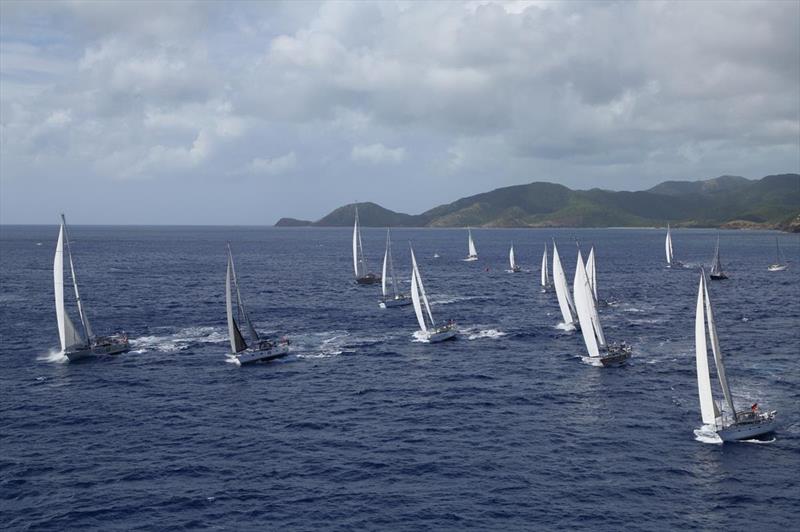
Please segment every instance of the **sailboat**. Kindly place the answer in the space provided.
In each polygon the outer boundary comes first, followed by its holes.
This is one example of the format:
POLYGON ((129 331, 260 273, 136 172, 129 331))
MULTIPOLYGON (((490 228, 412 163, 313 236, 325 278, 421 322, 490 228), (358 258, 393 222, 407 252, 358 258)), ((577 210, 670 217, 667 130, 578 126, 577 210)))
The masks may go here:
POLYGON ((779 245, 778 239, 776 236, 776 262, 768 267, 768 271, 783 271, 788 268, 788 264, 783 256, 781 249, 779 245))
POLYGON ((432 315, 431 310, 412 247, 411 248, 412 267, 411 286, 411 295, 416 316, 420 327, 420 331, 425 340, 431 343, 442 342, 456 337, 458 330, 454 321, 450 320, 447 324, 437 327, 432 315), (422 308, 423 304, 425 308, 425 314, 422 308))
POLYGON ((356 283, 360 284, 373 284, 381 282, 381 276, 368 271, 363 251, 357 205, 355 208, 355 218, 352 243, 353 261, 356 283))
POLYGON ((549 274, 548 263, 548 255, 547 246, 545 242, 543 255, 542 259, 541 272, 541 279, 540 283, 542 288, 542 293, 546 292, 551 287, 551 283, 549 274))
POLYGON ((710 299, 705 279, 705 273, 701 271, 696 307, 695 337, 696 349, 696 364, 701 415, 703 423, 712 430, 724 441, 731 441, 751 438, 772 432, 777 428, 776 411, 761 412, 756 402, 749 410, 737 412, 734 405, 724 366, 710 299), (708 362, 706 323, 718 377, 727 408, 727 412, 714 401, 711 385, 708 362))
POLYGON ((477 261, 478 257, 477 253, 472 236, 471 229, 472 228, 468 228, 468 256, 462 261, 477 261))
POLYGON ((228 242, 228 259, 226 279, 226 309, 228 326, 232 355, 240 365, 260 361, 268 361, 286 356, 289 352, 289 341, 284 338, 277 342, 260 337, 247 314, 236 275, 230 244, 228 242), (249 337, 246 341, 240 328, 240 323, 245 325, 249 337), (236 315, 233 310, 234 305, 233 296, 235 290, 236 315))
POLYGON ((722 268, 720 257, 720 239, 718 234, 715 250, 714 256, 709 276, 711 280, 723 280, 729 278, 724 272, 722 268))
POLYGON ((517 273, 521 271, 521 267, 515 261, 514 247, 512 242, 509 253, 509 260, 510 268, 512 272, 517 273))
POLYGON ((378 305, 382 308, 386 308, 406 306, 412 304, 411 298, 408 295, 399 293, 397 286, 397 279, 394 268, 393 262, 391 240, 390 235, 390 231, 387 227, 387 235, 386 246, 382 270, 382 299, 378 305), (391 283, 392 295, 390 296, 387 289, 387 273, 391 275, 391 283))
POLYGON ((669 224, 667 226, 667 231, 665 243, 665 247, 667 262, 667 267, 679 267, 683 265, 679 262, 674 260, 673 255, 673 247, 672 243, 671 230, 669 224))
POLYGON ((583 359, 597 365, 608 366, 625 362, 631 355, 631 347, 624 342, 617 344, 608 344, 603 331, 592 290, 580 250, 578 250, 576 270, 573 286, 573 296, 584 340, 589 357, 583 359))
POLYGON ((555 288, 557 298, 562 315, 564 325, 567 330, 575 330, 576 311, 568 286, 565 274, 560 259, 555 241, 553 241, 553 281, 555 288))
POLYGON ((54 261, 54 282, 55 304, 58 330, 61 349, 70 362, 93 355, 112 354, 119 354, 129 350, 128 336, 124 333, 107 336, 98 336, 94 335, 87 315, 85 306, 80 296, 71 250, 65 217, 61 213, 61 221, 54 261), (65 305, 64 280, 64 243, 65 243, 77 309, 83 333, 78 331, 70 318, 65 305))

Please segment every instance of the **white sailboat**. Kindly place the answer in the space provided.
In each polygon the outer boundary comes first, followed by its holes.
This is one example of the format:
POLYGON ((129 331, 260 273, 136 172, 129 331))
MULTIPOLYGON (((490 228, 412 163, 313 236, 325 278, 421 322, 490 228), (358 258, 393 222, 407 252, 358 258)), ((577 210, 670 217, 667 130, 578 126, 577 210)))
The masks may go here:
POLYGON ((471 231, 471 228, 468 228, 468 256, 462 261, 477 261, 478 257, 471 231))
POLYGON ((231 354, 240 365, 255 362, 272 360, 286 356, 289 352, 289 341, 284 338, 277 342, 260 337, 247 314, 236 275, 230 244, 228 244, 228 259, 226 279, 226 310, 231 350, 231 354), (239 323, 245 324, 249 339, 245 340, 240 328, 239 323), (233 309, 234 304, 233 295, 235 289, 236 314, 233 309))
POLYGON ((562 314, 564 326, 567 330, 575 330, 576 312, 575 307, 569 290, 565 274, 560 259, 555 241, 553 241, 553 281, 559 306, 562 314))
POLYGON ((515 273, 521 272, 521 267, 516 263, 515 258, 513 242, 512 242, 509 253, 509 258, 510 270, 515 273))
POLYGON ((407 294, 403 294, 398 291, 397 282, 393 261, 390 231, 387 227, 387 235, 386 246, 382 269, 382 299, 378 305, 382 308, 389 308, 405 306, 412 304, 412 300, 407 294), (387 289, 387 274, 391 275, 391 287, 392 293, 390 295, 387 289))
POLYGON ((768 271, 776 272, 777 271, 783 271, 788 268, 788 264, 783 255, 781 249, 779 245, 778 239, 776 236, 776 262, 768 267, 768 271))
POLYGON ((671 230, 668 223, 665 244, 665 248, 667 263, 667 267, 678 267, 682 266, 680 262, 674 260, 673 253, 673 247, 672 243, 671 230))
POLYGON ((540 283, 542 288, 543 293, 547 291, 551 286, 551 283, 549 274, 548 257, 547 245, 545 243, 541 267, 541 279, 540 283))
POLYGON ((60 228, 54 260, 54 282, 55 304, 58 330, 61 349, 70 362, 93 355, 124 353, 130 349, 127 335, 123 333, 106 336, 98 336, 94 335, 87 315, 85 306, 80 296, 65 218, 62 213, 60 228), (83 331, 83 335, 78 331, 70 318, 65 305, 64 282, 64 247, 65 243, 77 309, 83 331))
POLYGON ((420 332, 424 339, 431 343, 439 342, 455 338, 458 331, 456 324, 451 320, 446 324, 441 326, 437 326, 434 320, 415 257, 413 247, 411 247, 412 268, 411 283, 411 295, 416 317, 420 327, 420 332), (422 308, 423 304, 425 308, 425 314, 422 308))
POLYGON ((716 243, 715 252, 709 276, 711 280, 723 280, 729 277, 724 273, 721 262, 720 255, 720 239, 718 234, 717 242, 716 243))
POLYGON ((617 344, 608 344, 603 331, 592 290, 580 250, 578 250, 576 270, 573 286, 573 296, 584 340, 589 357, 583 359, 595 365, 606 366, 623 363, 631 356, 631 347, 624 342, 617 344))
POLYGON ((734 405, 724 366, 710 299, 705 279, 705 273, 701 271, 696 307, 695 337, 696 349, 696 364, 701 416, 706 429, 711 429, 724 441, 747 439, 773 432, 777 428, 776 411, 761 412, 756 402, 749 410, 737 412, 734 405), (710 339, 718 378, 727 410, 718 405, 714 400, 711 386, 708 360, 707 343, 710 339), (708 326, 708 341, 706 333, 706 322, 708 326))
POLYGON ((355 217, 352 241, 353 263, 356 283, 361 284, 374 284, 381 281, 381 276, 368 271, 366 260, 364 255, 359 222, 358 211, 357 206, 355 206, 355 217))

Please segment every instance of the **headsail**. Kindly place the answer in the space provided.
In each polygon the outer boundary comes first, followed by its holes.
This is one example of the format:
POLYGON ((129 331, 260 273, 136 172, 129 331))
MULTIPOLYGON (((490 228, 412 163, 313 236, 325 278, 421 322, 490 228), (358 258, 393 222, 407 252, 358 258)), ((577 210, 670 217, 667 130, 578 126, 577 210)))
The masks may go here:
POLYGON ((698 389, 702 420, 704 424, 714 424, 719 414, 713 399, 708 362, 707 344, 706 337, 704 304, 705 290, 705 274, 701 272, 701 277, 698 292, 696 307, 695 334, 696 354, 696 366, 698 385, 698 389))
POLYGON ((387 269, 389 253, 390 252, 389 248, 390 244, 389 229, 387 229, 387 238, 385 251, 382 268, 382 273, 381 288, 383 297, 385 298, 387 294, 386 286, 387 282, 387 269))
POLYGON ((594 246, 590 250, 589 256, 587 260, 586 265, 587 278, 592 291, 593 297, 595 302, 599 301, 598 300, 597 288, 596 279, 596 268, 594 246))
POLYGON ((565 325, 571 325, 575 322, 574 304, 570 295, 568 286, 563 268, 560 259, 555 241, 553 243, 553 274, 555 289, 559 305, 565 325))
POLYGON ((60 228, 56 251, 54 259, 54 283, 55 305, 56 309, 59 338, 62 351, 66 351, 70 347, 84 343, 83 339, 75 328, 66 311, 64 299, 63 270, 63 255, 64 225, 62 224, 60 228))
POLYGON ((736 421, 736 413, 726 376, 721 350, 717 333, 712 309, 709 295, 707 287, 703 280, 703 288, 705 296, 706 310, 707 320, 712 349, 718 376, 722 390, 732 416, 736 421))
POLYGON ((232 289, 233 265, 232 257, 229 247, 229 252, 226 277, 226 308, 228 327, 232 353, 237 353, 245 350, 247 346, 235 320, 233 312, 232 289))
POLYGON ((671 265, 673 260, 673 250, 672 246, 671 231, 668 223, 667 229, 667 233, 665 243, 665 248, 667 263, 669 265, 671 265))
POLYGON ((510 248, 509 255, 509 260, 511 270, 515 269, 516 265, 515 260, 513 243, 512 243, 510 248))
POLYGON ((411 293, 412 301, 416 316, 421 330, 427 333, 427 328, 421 306, 419 293, 419 289, 416 276, 416 270, 412 268, 411 285, 411 293))
POLYGON ((573 286, 573 290, 574 300, 582 333, 589 357, 600 357, 600 351, 592 311, 593 301, 587 278, 586 271, 581 254, 579 249, 575 276, 573 286))
POLYGON ((359 224, 357 205, 355 208, 355 217, 352 241, 353 262, 355 278, 363 276, 360 269, 361 263, 359 255, 360 241, 361 243, 359 224))
POLYGON ((471 231, 471 228, 468 228, 468 248, 469 256, 477 256, 477 252, 474 243, 471 231))

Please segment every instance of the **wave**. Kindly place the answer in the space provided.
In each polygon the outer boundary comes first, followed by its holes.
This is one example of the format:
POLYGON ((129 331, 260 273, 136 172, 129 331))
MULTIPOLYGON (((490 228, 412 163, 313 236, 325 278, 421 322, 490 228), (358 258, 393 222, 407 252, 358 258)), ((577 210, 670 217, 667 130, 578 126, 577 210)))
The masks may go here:
POLYGON ((219 327, 214 327, 207 326, 203 327, 192 327, 181 329, 173 333, 165 335, 157 335, 143 336, 130 339, 130 344, 133 352, 138 354, 150 351, 155 351, 167 353, 176 352, 188 349, 194 345, 206 343, 217 344, 228 342, 228 336, 226 331, 219 327))
POLYGON ((333 330, 292 337, 293 347, 302 352, 296 355, 299 358, 309 359, 318 358, 327 358, 339 355, 345 352, 353 352, 353 350, 348 348, 351 344, 350 340, 351 336, 349 332, 338 330, 333 330))
POLYGON ((436 298, 430 301, 431 305, 441 305, 477 299, 481 299, 481 296, 463 296, 445 295, 441 295, 436 298))
POLYGON ((476 329, 465 329, 464 332, 467 336, 468 340, 473 340, 487 338, 492 338, 494 339, 506 336, 507 333, 496 329, 485 329, 477 330, 477 332, 470 332, 476 329))

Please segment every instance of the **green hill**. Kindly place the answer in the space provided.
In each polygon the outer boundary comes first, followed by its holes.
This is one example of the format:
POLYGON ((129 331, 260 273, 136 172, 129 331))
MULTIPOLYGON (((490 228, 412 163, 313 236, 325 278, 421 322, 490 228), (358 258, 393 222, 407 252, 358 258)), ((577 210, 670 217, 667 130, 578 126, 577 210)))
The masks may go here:
MULTIPOLYGON (((558 184, 540 182, 506 187, 460 199, 448 204, 438 206, 419 215, 397 213, 373 203, 358 203, 360 220, 363 226, 430 227, 604 227, 673 225, 691 227, 761 227, 797 229, 797 223, 793 223, 800 215, 800 174, 783 174, 767 176, 757 181, 735 176, 724 176, 703 181, 667 181, 645 191, 630 192, 596 189, 575 191, 558 184)), ((337 209, 313 224, 317 226, 348 226, 353 224, 355 203, 337 209)), ((289 225, 283 218, 281 225, 289 225)))

